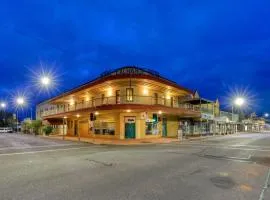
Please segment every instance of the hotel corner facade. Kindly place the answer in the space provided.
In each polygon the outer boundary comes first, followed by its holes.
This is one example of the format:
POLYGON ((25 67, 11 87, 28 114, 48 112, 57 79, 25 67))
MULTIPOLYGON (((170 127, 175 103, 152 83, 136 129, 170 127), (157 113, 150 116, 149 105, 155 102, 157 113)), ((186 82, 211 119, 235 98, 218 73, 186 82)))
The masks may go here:
POLYGON ((41 119, 45 123, 52 125, 55 129, 55 134, 63 134, 68 136, 98 138, 125 139, 138 139, 168 137, 177 137, 179 130, 183 131, 186 134, 202 134, 202 132, 218 131, 221 133, 221 126, 213 119, 220 114, 218 101, 213 102, 202 99, 195 93, 161 76, 156 72, 149 70, 136 67, 124 67, 113 71, 103 73, 98 78, 49 100, 38 105, 36 111, 37 119, 41 119))

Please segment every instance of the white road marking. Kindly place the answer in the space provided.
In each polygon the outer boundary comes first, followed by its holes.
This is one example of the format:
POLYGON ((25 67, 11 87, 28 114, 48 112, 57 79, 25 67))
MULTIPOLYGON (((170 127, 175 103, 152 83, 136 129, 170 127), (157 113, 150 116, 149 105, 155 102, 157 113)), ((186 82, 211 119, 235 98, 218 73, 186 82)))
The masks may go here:
POLYGON ((19 147, 8 147, 0 148, 0 152, 2 150, 17 149, 30 149, 44 147, 55 147, 70 146, 78 146, 81 144, 57 144, 55 145, 43 145, 35 146, 19 147))
POLYGON ((32 154, 40 153, 49 152, 53 152, 62 151, 71 150, 80 149, 89 148, 89 146, 85 147, 77 147, 71 148, 57 149, 43 150, 39 151, 35 151, 21 152, 10 153, 0 154, 0 156, 10 156, 17 155, 32 154))
POLYGON ((245 160, 249 160, 251 157, 251 155, 250 155, 247 157, 242 158, 244 157, 227 157, 225 158, 234 159, 245 160))
POLYGON ((206 145, 208 144, 202 145, 195 145, 189 144, 185 144, 183 145, 179 145, 179 147, 188 146, 195 148, 209 147, 210 146, 220 149, 226 149, 239 150, 254 151, 259 151, 266 152, 270 151, 270 149, 264 149, 248 148, 240 148, 231 146, 227 146, 213 145, 206 145))
POLYGON ((265 191, 269 188, 269 182, 268 184, 270 177, 270 170, 269 168, 268 172, 265 182, 264 186, 261 192, 259 200, 264 200, 264 195, 265 191))

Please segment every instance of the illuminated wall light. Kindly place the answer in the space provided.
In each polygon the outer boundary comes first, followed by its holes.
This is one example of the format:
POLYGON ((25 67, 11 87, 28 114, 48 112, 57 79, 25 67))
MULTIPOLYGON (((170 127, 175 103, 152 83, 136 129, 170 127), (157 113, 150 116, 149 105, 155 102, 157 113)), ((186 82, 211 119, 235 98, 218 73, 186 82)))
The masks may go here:
POLYGON ((75 102, 73 98, 72 100, 71 98, 70 103, 71 106, 75 104, 75 102))
POLYGON ((110 86, 110 88, 108 88, 107 94, 109 95, 107 96, 112 96, 113 94, 113 90, 110 86))
POLYGON ((78 118, 81 116, 78 114, 75 116, 78 118))
POLYGON ((90 96, 87 94, 85 98, 85 101, 90 101, 90 96))
POLYGON ((126 111, 129 113, 132 111, 129 109, 126 111))
POLYGON ((146 95, 150 94, 149 93, 149 90, 146 88, 143 89, 143 94, 146 95))
POLYGON ((158 114, 161 115, 162 113, 162 111, 158 111, 158 114))
POLYGON ((93 114, 98 115, 99 115, 99 112, 97 111, 93 114))

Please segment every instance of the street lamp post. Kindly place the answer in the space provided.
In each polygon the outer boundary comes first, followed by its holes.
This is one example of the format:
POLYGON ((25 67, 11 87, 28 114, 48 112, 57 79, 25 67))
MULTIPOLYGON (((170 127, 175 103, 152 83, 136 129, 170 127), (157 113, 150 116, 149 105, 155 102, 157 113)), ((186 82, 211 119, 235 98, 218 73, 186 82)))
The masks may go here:
MULTIPOLYGON (((77 125, 76 129, 77 128, 78 139, 80 142, 81 137, 80 139, 80 131, 78 129, 78 125, 77 125)), ((80 115, 78 113, 76 116, 77 118, 78 119, 79 119, 80 115)), ((78 121, 77 119, 77 123, 78 123, 78 121)))
POLYGON ((65 140, 65 128, 64 128, 66 123, 67 117, 65 115, 63 118, 63 134, 62 139, 65 140))
MULTIPOLYGON (((25 104, 25 101, 23 97, 19 97, 16 99, 16 103, 18 107, 21 107, 25 104)), ((19 127, 18 129, 19 121, 18 112, 18 108, 17 108, 16 112, 17 126, 16 125, 17 129, 17 133, 19 129, 19 127)))
MULTIPOLYGON (((233 124, 234 112, 234 105, 235 105, 239 107, 240 107, 245 103, 245 99, 241 97, 236 97, 238 98, 235 98, 232 104, 232 122, 233 124)), ((236 131, 237 133, 237 128, 236 131)))
POLYGON ((6 106, 6 103, 2 102, 0 105, 2 110, 3 110, 3 119, 5 125, 6 123, 6 114, 5 110, 6 106))
POLYGON ((3 119, 5 124, 6 112, 5 114, 6 103, 2 102, 0 105, 2 110, 3 110, 4 118, 3 119))

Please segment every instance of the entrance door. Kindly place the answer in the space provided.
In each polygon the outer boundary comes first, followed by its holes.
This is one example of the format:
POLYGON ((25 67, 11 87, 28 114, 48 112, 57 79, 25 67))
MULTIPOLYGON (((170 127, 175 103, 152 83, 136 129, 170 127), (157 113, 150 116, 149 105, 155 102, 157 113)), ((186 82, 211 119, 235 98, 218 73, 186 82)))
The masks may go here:
POLYGON ((135 122, 136 118, 134 117, 126 117, 125 120, 125 138, 128 139, 135 139, 136 137, 136 126, 135 122))
POLYGON ((78 121, 76 119, 74 122, 74 135, 77 136, 78 134, 78 121))
POLYGON ((162 135, 163 137, 167 137, 167 119, 165 118, 163 118, 162 123, 162 135))

